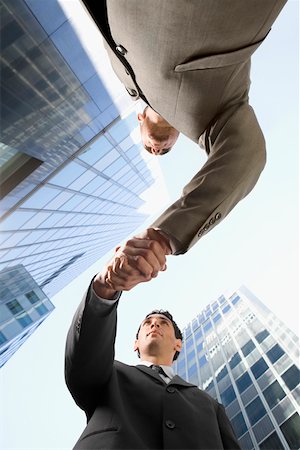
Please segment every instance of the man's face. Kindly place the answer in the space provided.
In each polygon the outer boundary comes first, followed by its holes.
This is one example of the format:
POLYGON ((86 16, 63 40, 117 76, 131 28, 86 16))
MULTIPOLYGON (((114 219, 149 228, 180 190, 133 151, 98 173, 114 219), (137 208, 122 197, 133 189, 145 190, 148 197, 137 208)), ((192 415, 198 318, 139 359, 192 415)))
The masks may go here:
POLYGON ((179 132, 166 121, 158 114, 149 107, 143 112, 138 114, 138 120, 140 124, 140 128, 142 141, 144 146, 147 151, 155 155, 162 155, 166 153, 171 150, 172 146, 176 143, 179 133, 179 132))
POLYGON ((134 349, 135 351, 139 350, 141 359, 147 360, 147 356, 156 357, 172 362, 174 355, 176 351, 180 352, 182 344, 181 339, 176 339, 173 325, 170 319, 161 314, 154 314, 147 317, 141 324, 137 340, 135 342, 134 349))

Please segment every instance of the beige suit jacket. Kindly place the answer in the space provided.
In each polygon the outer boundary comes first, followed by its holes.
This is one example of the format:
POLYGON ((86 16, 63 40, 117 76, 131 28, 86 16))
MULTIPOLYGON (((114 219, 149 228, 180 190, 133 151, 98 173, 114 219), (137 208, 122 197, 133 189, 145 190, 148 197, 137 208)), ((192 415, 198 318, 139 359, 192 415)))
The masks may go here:
POLYGON ((94 0, 83 0, 103 35, 113 69, 133 99, 142 98, 174 127, 205 149, 208 156, 207 162, 184 188, 181 197, 164 212, 153 224, 177 240, 176 254, 184 253, 217 224, 221 222, 237 203, 249 193, 257 182, 266 160, 265 141, 253 110, 247 101, 250 84, 250 57, 266 37, 274 21, 287 0, 107 0, 107 10, 96 9, 94 0))

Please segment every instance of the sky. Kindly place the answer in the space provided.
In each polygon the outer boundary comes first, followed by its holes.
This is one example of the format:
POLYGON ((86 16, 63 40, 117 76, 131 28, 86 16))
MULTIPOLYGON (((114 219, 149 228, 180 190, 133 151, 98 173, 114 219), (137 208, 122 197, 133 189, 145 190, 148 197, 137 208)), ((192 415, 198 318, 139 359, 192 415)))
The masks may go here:
MULTIPOLYGON (((255 188, 222 222, 203 238, 185 255, 167 257, 168 269, 149 283, 141 284, 131 291, 123 293, 118 310, 118 331, 116 345, 116 359, 135 365, 139 360, 133 350, 134 336, 140 322, 148 312, 155 308, 169 309, 182 329, 208 304, 223 294, 231 293, 242 285, 246 286, 299 336, 299 200, 298 124, 299 120, 299 78, 298 35, 299 9, 298 0, 289 0, 274 25, 267 39, 252 57, 250 103, 254 108, 267 142, 267 164, 255 188)), ((4 450, 66 450, 72 448, 85 426, 85 415, 74 403, 64 383, 64 351, 66 335, 74 313, 91 279, 113 255, 111 251, 52 299, 56 307, 54 311, 0 371, 2 397, 0 415, 0 447, 4 450)), ((172 152, 159 159, 171 202, 178 198, 183 187, 206 161, 205 153, 181 135, 172 152)), ((140 230, 153 222, 151 217, 140 230)))

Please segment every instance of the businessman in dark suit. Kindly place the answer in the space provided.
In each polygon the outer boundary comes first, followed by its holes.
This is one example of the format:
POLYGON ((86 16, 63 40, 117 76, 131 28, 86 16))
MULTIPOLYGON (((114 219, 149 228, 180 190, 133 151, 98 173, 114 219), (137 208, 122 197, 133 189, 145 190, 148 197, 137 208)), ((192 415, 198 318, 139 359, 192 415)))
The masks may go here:
POLYGON ((164 269, 166 261, 162 256, 163 252, 156 240, 141 240, 137 243, 130 241, 120 248, 113 260, 94 278, 85 297, 79 306, 68 334, 66 348, 66 381, 70 391, 79 407, 85 411, 87 418, 87 425, 74 448, 75 450, 118 449, 236 449, 240 448, 223 407, 195 385, 188 383, 173 373, 172 363, 177 357, 182 345, 182 335, 171 315, 165 311, 153 311, 143 320, 137 333, 134 348, 141 360, 137 366, 130 366, 114 360, 114 345, 116 332, 117 310, 120 294, 106 283, 106 279, 110 276, 108 267, 112 267, 115 275, 121 280, 125 289, 130 289, 139 283, 135 277, 135 268, 132 264, 136 257, 137 244, 140 251, 138 258, 140 271, 164 269))
MULTIPOLYGON (((252 108, 249 104, 250 72, 250 57, 263 42, 287 0, 109 0, 98 2, 94 0, 82 0, 99 29, 113 69, 133 100, 142 99, 148 105, 144 112, 138 115, 143 143, 146 149, 156 155, 168 152, 181 132, 204 149, 208 157, 207 162, 185 187, 181 197, 172 205, 152 224, 151 228, 158 229, 173 254, 183 254, 225 218, 236 204, 253 189, 265 165, 266 157, 264 137, 252 108)), ((266 80, 273 75, 266 71, 266 80)), ((174 164, 174 173, 181 169, 174 164)), ((141 236, 148 237, 148 229, 141 236)))

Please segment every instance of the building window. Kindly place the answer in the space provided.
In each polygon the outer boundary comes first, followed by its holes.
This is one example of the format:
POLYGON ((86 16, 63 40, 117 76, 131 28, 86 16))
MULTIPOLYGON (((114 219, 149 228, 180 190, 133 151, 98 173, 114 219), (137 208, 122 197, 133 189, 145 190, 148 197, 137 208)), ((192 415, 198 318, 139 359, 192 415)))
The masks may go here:
POLYGON ((268 365, 267 364, 263 358, 260 358, 256 363, 251 366, 251 370, 256 379, 257 379, 268 369, 268 365))
POLYGON ((266 353, 271 362, 274 363, 283 355, 284 355, 284 352, 282 348, 277 344, 276 344, 266 353))
POLYGON ((33 322, 29 315, 27 314, 23 314, 22 316, 18 317, 16 317, 17 320, 23 328, 25 328, 33 322))
POLYGON ((284 450, 284 448, 276 432, 273 432, 272 434, 259 445, 259 449, 262 450, 275 450, 273 449, 280 450, 284 450))
POLYGON ((7 339, 4 334, 0 331, 0 345, 2 345, 5 341, 6 343, 7 339))
POLYGON ((37 305, 36 309, 40 316, 42 316, 48 313, 49 311, 47 307, 43 304, 42 304, 38 306, 37 305))
POLYGON ((226 314, 231 308, 231 306, 230 305, 226 305, 222 310, 223 314, 226 314))
POLYGON ((186 340, 186 349, 188 349, 192 344, 193 346, 193 340, 192 335, 190 338, 186 340))
POLYGON ((241 347, 242 353, 243 351, 244 356, 246 356, 252 352, 255 348, 255 345, 252 340, 249 340, 245 345, 241 347))
POLYGON ((11 312, 14 316, 15 315, 23 311, 24 310, 22 306, 21 307, 20 303, 15 299, 7 303, 6 304, 7 307, 11 312))
POLYGON ((203 328, 204 333, 207 333, 212 327, 212 325, 209 319, 204 325, 203 328))
POLYGON ((32 305, 33 304, 34 304, 38 302, 39 301, 40 301, 39 297, 37 295, 34 291, 31 291, 25 294, 25 295, 32 305))
POLYGON ((236 400, 236 395, 232 386, 230 386, 222 393, 221 394, 221 399, 222 403, 225 407, 229 405, 235 398, 236 400))
POLYGON ((252 383, 251 379, 248 373, 246 372, 240 377, 236 380, 236 384, 240 393, 244 392, 252 383))
POLYGON ((241 437, 247 430, 247 426, 244 419, 243 414, 240 412, 230 420, 231 423, 235 432, 237 438, 241 437))
POLYGON ((300 372, 298 368, 294 365, 292 365, 286 372, 282 374, 282 377, 285 383, 291 391, 292 390, 300 383, 300 372))
POLYGON ((298 414, 299 413, 296 413, 292 416, 280 426, 280 428, 285 438, 289 445, 290 450, 291 449, 299 449, 300 445, 300 418, 298 414))
POLYGON ((222 380, 228 373, 228 371, 225 365, 216 376, 216 381, 218 382, 222 380))
POLYGON ((233 305, 234 305, 240 301, 240 297, 237 295, 235 296, 233 297, 235 298, 231 298, 231 301, 233 305))
POLYGON ((257 397, 245 408, 251 424, 252 426, 266 414, 266 411, 259 397, 257 397))
POLYGON ((197 350, 199 354, 202 350, 203 348, 203 341, 201 342, 197 345, 197 350))
POLYGON ((199 366, 202 367, 206 364, 207 364, 207 358, 204 354, 200 359, 199 357, 199 366))
POLYGON ((263 394, 270 408, 272 408, 282 400, 286 395, 284 391, 281 387, 277 380, 275 381, 267 388, 263 391, 263 394))
POLYGON ((229 365, 231 369, 232 369, 238 365, 241 361, 241 357, 240 357, 239 353, 235 353, 229 361, 229 365))
POLYGON ((260 343, 269 336, 269 333, 266 329, 260 332, 255 336, 256 340, 260 343))
POLYGON ((214 316, 213 317, 213 322, 215 323, 221 319, 221 315, 218 313, 214 316))

